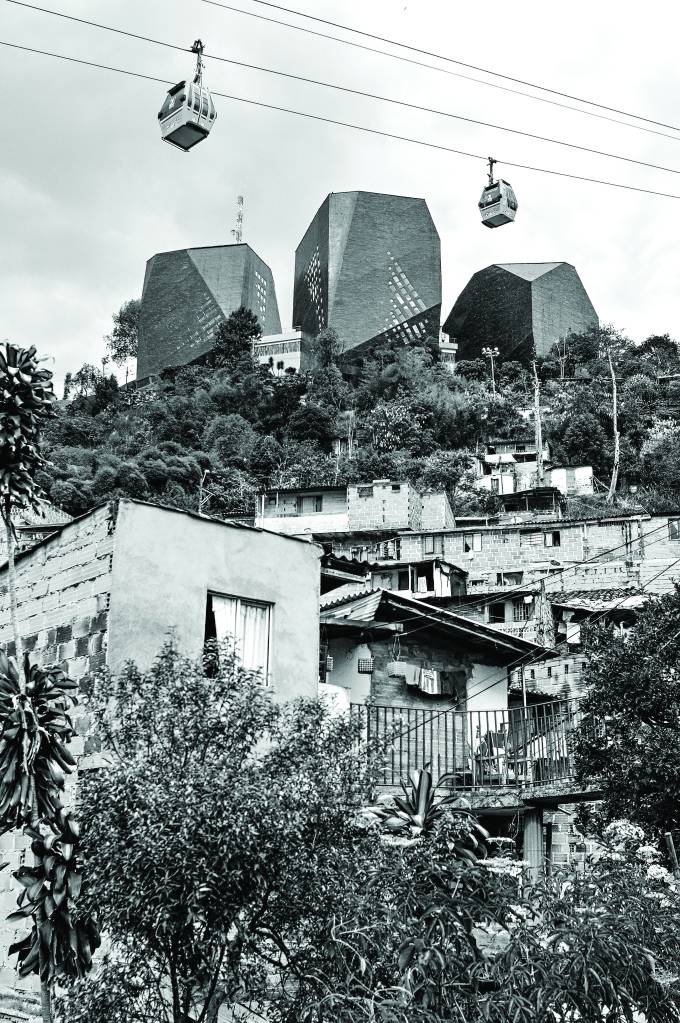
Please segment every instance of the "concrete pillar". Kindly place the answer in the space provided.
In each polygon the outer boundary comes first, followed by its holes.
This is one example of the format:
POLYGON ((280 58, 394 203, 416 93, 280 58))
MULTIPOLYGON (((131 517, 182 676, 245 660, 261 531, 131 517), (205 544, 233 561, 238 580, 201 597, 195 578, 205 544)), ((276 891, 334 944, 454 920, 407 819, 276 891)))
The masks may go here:
POLYGON ((539 808, 527 808, 524 815, 523 828, 523 857, 527 864, 526 872, 527 880, 531 883, 537 882, 542 875, 544 862, 543 837, 543 809, 539 808))

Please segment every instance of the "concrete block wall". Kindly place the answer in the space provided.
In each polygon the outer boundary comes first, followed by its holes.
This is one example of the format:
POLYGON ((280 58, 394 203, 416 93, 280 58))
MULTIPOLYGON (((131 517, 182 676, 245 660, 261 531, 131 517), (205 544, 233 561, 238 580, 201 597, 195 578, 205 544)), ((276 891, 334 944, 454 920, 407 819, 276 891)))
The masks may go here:
POLYGON ((378 480, 365 484, 350 484, 347 489, 347 500, 349 529, 359 531, 385 528, 402 529, 421 529, 422 511, 421 496, 410 483, 378 480))
MULTIPOLYGON (((470 581, 489 572, 518 571, 534 562, 548 562, 553 559, 562 562, 574 562, 584 560, 582 535, 580 526, 564 526, 559 523, 548 525, 536 524, 534 528, 529 525, 464 530, 460 529, 440 533, 442 542, 435 554, 425 554, 424 535, 417 533, 401 536, 401 555, 404 560, 417 560, 424 557, 440 556, 469 572, 470 581), (474 534, 481 538, 481 548, 468 552, 464 549, 466 537, 474 534), (544 534, 558 531, 560 535, 560 545, 555 547, 545 545, 544 534), (535 534, 536 543, 529 543, 529 534, 535 534)), ((497 582, 493 576, 493 586, 497 582)))
MULTIPOLYGON (((34 664, 64 663, 71 677, 78 679, 104 665, 106 656, 114 521, 111 509, 107 506, 80 521, 75 521, 63 529, 58 540, 43 545, 21 557, 17 563, 17 592, 19 625, 24 646, 34 664)), ((24 861, 27 845, 21 833, 9 833, 0 838, 0 859, 10 863, 0 874, 0 984, 18 985, 18 976, 7 952, 9 945, 27 931, 27 927, 6 924, 6 916, 16 908, 17 887, 10 874, 24 861)), ((93 740, 88 735, 91 723, 81 706, 72 711, 76 734, 69 748, 78 761, 95 751, 93 740)), ((14 652, 9 616, 7 573, 0 573, 0 642, 10 653, 14 652)), ((75 793, 75 774, 67 782, 67 802, 73 801, 75 793)), ((20 985, 31 988, 32 982, 28 980, 20 985)))
POLYGON ((426 493, 421 496, 421 530, 434 530, 455 528, 455 517, 447 495, 443 492, 437 493, 426 493))
POLYGON ((554 870, 562 869, 575 865, 583 865, 587 857, 596 852, 598 848, 598 843, 592 839, 588 839, 579 832, 574 821, 575 814, 573 805, 562 805, 559 812, 544 813, 544 826, 550 830, 550 860, 554 870), (585 845, 585 851, 577 851, 577 847, 585 845))

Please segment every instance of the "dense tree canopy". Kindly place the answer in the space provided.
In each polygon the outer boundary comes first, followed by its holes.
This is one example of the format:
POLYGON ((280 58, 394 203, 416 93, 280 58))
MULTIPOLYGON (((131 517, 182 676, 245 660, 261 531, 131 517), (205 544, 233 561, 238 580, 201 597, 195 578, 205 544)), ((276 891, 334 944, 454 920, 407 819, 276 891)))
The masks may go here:
MULTIPOLYGON (((194 365, 166 373, 163 379, 142 389, 118 388, 115 378, 89 364, 67 377, 66 398, 46 433, 46 452, 54 467, 43 477, 52 500, 74 514, 112 496, 137 496, 185 508, 198 508, 200 480, 207 470, 210 480, 209 512, 219 515, 253 512, 253 494, 261 488, 351 482, 389 477, 408 480, 421 487, 446 489, 459 513, 487 512, 494 506, 487 493, 475 488, 469 455, 491 436, 510 436, 532 431, 533 381, 526 367, 514 361, 496 360, 496 394, 492 391, 488 359, 460 364, 455 375, 437 361, 436 347, 386 345, 374 351, 350 377, 337 366, 343 342, 333 330, 322 331, 312 347, 314 362, 307 373, 276 376, 252 360, 252 342, 261 332, 253 313, 241 307, 219 326, 210 365, 194 365), (352 438, 351 453, 334 454, 334 440, 352 438)), ((670 376, 680 363, 676 343, 666 335, 650 337, 639 346, 609 326, 567 337, 540 366, 543 428, 556 464, 593 465, 595 477, 606 488, 612 470, 613 436, 608 352, 612 352, 618 380, 622 483, 638 485, 637 500, 653 512, 680 506, 680 467, 672 441, 680 426, 680 386, 672 379, 657 381, 657 374, 670 376)), ((138 306, 130 301, 115 316, 111 338, 132 338, 138 306)))
POLYGON ((677 669, 680 656, 680 589, 673 593, 654 599, 639 609, 637 623, 627 636, 614 634, 609 627, 596 628, 588 638, 588 657, 583 681, 588 693, 583 707, 587 717, 585 727, 579 731, 577 749, 581 777, 599 777, 605 798, 598 810, 598 818, 604 822, 618 818, 627 818, 654 832, 680 828, 680 676, 677 669))

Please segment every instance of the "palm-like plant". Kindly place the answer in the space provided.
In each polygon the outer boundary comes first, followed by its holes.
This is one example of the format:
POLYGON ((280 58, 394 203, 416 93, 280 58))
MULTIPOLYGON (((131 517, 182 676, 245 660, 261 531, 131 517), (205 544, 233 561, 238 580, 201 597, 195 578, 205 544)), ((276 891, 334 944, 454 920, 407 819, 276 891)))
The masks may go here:
POLYGON ((10 615, 16 658, 0 657, 0 833, 27 823, 36 859, 34 868, 23 868, 14 875, 23 883, 29 881, 18 915, 33 916, 33 935, 12 947, 18 953, 22 973, 36 965, 41 979, 41 1002, 43 1023, 52 1023, 51 988, 52 978, 65 970, 74 955, 80 963, 88 963, 77 925, 70 926, 70 896, 57 902, 54 890, 61 894, 63 877, 68 876, 69 842, 64 840, 65 820, 60 798, 66 775, 75 765, 65 746, 74 732, 68 712, 75 685, 61 669, 32 666, 24 656, 18 623, 13 515, 16 510, 38 506, 41 494, 35 476, 44 463, 40 448, 40 433, 46 419, 55 413, 51 372, 40 368, 35 347, 25 349, 6 342, 0 345, 0 511, 5 527, 10 615), (46 868, 49 837, 42 838, 41 824, 60 836, 62 862, 46 868))
POLYGON ((392 805, 379 804, 367 808, 366 812, 375 817, 386 834, 416 841, 431 831, 442 816, 453 811, 463 825, 451 851, 454 858, 475 864, 489 855, 489 832, 479 824, 470 812, 452 804, 460 803, 459 797, 454 795, 437 797, 437 790, 447 776, 442 777, 436 786, 433 781, 431 773, 426 770, 414 770, 410 777, 410 788, 401 780, 404 797, 394 795, 392 805))
POLYGON ((17 663, 0 650, 0 834, 26 824, 36 826, 39 819, 53 820, 60 809, 60 792, 64 790, 66 776, 75 769, 75 761, 66 745, 74 734, 68 707, 77 701, 72 691, 78 687, 59 666, 47 667, 31 666, 27 654, 24 658, 24 686, 22 691, 17 663))
POLYGON ((12 874, 23 886, 18 898, 18 910, 9 916, 9 922, 30 918, 34 919, 31 933, 10 947, 9 954, 18 954, 18 968, 22 978, 38 972, 43 983, 84 977, 91 967, 93 952, 101 943, 98 927, 90 917, 78 915, 78 904, 83 874, 83 865, 79 842, 80 830, 72 811, 61 809, 57 813, 49 834, 45 836, 40 830, 30 827, 25 830, 31 838, 35 862, 33 867, 23 866, 12 874))

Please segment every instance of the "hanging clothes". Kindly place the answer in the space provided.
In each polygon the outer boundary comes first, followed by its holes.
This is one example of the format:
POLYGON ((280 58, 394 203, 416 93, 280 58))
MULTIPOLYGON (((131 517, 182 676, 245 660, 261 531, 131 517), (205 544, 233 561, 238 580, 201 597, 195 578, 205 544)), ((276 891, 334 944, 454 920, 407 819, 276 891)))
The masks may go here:
POLYGON ((439 673, 437 670, 430 668, 421 668, 419 675, 419 686, 421 690, 429 695, 441 695, 441 683, 439 673))

